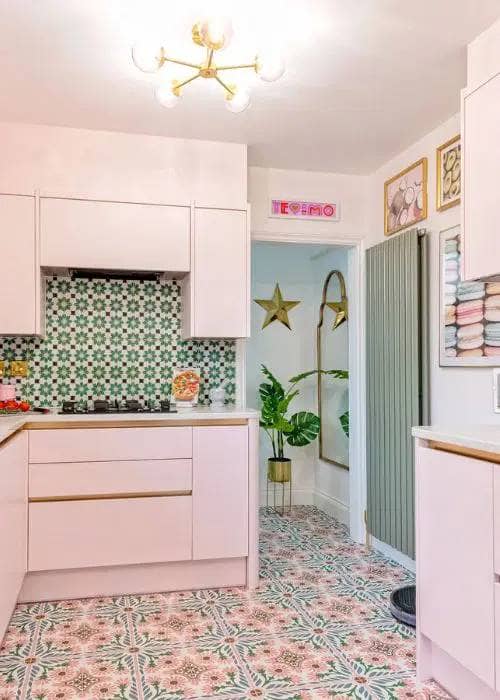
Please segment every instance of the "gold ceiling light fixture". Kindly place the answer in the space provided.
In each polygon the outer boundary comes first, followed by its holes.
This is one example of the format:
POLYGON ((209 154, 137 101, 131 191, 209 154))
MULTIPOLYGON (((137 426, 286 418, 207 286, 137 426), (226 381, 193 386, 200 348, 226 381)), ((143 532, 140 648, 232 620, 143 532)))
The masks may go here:
POLYGON ((227 109, 235 113, 244 111, 250 105, 250 97, 247 90, 227 81, 225 76, 233 71, 245 69, 253 70, 264 82, 273 82, 281 77, 285 70, 283 61, 280 57, 272 53, 256 56, 252 62, 233 65, 218 65, 215 53, 227 47, 231 40, 233 31, 230 20, 224 19, 211 19, 196 23, 192 29, 192 39, 195 44, 205 49, 206 53, 203 61, 198 64, 171 57, 163 46, 137 45, 132 48, 132 57, 137 68, 146 73, 154 73, 159 71, 168 63, 193 69, 193 74, 182 81, 172 80, 167 84, 158 86, 155 92, 156 97, 162 106, 170 108, 175 106, 182 96, 183 88, 199 78, 212 79, 218 82, 224 91, 227 109))

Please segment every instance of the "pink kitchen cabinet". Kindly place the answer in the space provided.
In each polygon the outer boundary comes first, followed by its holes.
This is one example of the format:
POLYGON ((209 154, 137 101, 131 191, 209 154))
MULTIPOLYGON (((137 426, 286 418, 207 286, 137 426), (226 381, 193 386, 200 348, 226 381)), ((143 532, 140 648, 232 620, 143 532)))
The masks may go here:
POLYGON ((0 238, 2 242, 0 281, 0 335, 38 335, 42 333, 40 298, 40 290, 41 282, 39 261, 36 219, 37 201, 34 196, 8 195, 0 195, 0 238))
POLYGON ((495 75, 482 84, 471 89, 465 89, 462 93, 462 214, 463 236, 463 276, 468 280, 500 275, 500 240, 498 220, 498 191, 497 176, 500 153, 499 147, 500 135, 500 72, 495 75))
POLYGON ((250 265, 250 238, 247 211, 194 208, 191 235, 191 274, 187 276, 183 282, 183 322, 182 331, 185 338, 206 338, 215 337, 240 338, 249 337, 250 265))
POLYGON ((248 508, 249 478, 248 428, 243 426, 193 427, 193 558, 197 560, 242 557, 247 557, 249 550, 248 508))
MULTIPOLYGON (((480 453, 479 458, 436 447, 422 440, 417 443, 416 456, 416 546, 417 584, 417 675, 420 682, 433 678, 459 700, 498 700, 500 696, 500 606, 498 588, 500 536, 500 465, 490 462, 480 453)), ((462 448, 452 445, 454 451, 462 448)))
POLYGON ((50 268, 79 268, 186 273, 190 268, 190 207, 107 201, 98 201, 62 198, 40 197, 41 265, 50 268))
POLYGON ((0 447, 0 642, 3 637, 19 594, 27 568, 27 492, 28 446, 27 433, 22 433, 11 438, 0 447))

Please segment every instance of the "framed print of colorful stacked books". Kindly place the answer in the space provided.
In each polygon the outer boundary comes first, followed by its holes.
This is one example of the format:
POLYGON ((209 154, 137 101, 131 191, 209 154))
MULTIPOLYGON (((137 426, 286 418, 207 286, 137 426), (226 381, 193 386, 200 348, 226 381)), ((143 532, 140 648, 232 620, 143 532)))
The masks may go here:
POLYGON ((500 366, 500 283, 475 281, 462 282, 460 276, 461 236, 460 226, 455 226, 440 232, 440 297, 441 301, 440 324, 440 366, 500 366))

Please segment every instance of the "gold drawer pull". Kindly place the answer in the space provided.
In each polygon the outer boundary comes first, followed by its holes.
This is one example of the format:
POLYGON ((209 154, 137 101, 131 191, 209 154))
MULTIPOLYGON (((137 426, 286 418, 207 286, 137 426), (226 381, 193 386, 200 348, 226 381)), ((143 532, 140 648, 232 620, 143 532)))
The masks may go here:
POLYGON ((171 491, 114 493, 100 494, 74 495, 70 495, 43 497, 29 497, 29 503, 38 503, 57 502, 70 501, 103 500, 131 499, 138 498, 168 497, 181 496, 188 496, 192 495, 192 490, 185 491, 171 491))

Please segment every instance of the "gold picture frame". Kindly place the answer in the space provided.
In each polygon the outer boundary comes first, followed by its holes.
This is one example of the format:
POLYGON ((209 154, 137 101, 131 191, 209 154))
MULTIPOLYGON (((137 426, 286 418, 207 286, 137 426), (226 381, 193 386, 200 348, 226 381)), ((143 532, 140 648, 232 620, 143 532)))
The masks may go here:
POLYGON ((384 236, 389 236, 425 220, 428 214, 428 157, 423 157, 406 168, 388 180, 384 184, 384 236))
POLYGON ((436 210, 443 211, 459 204, 461 200, 461 134, 458 135, 447 141, 436 149, 436 210))

